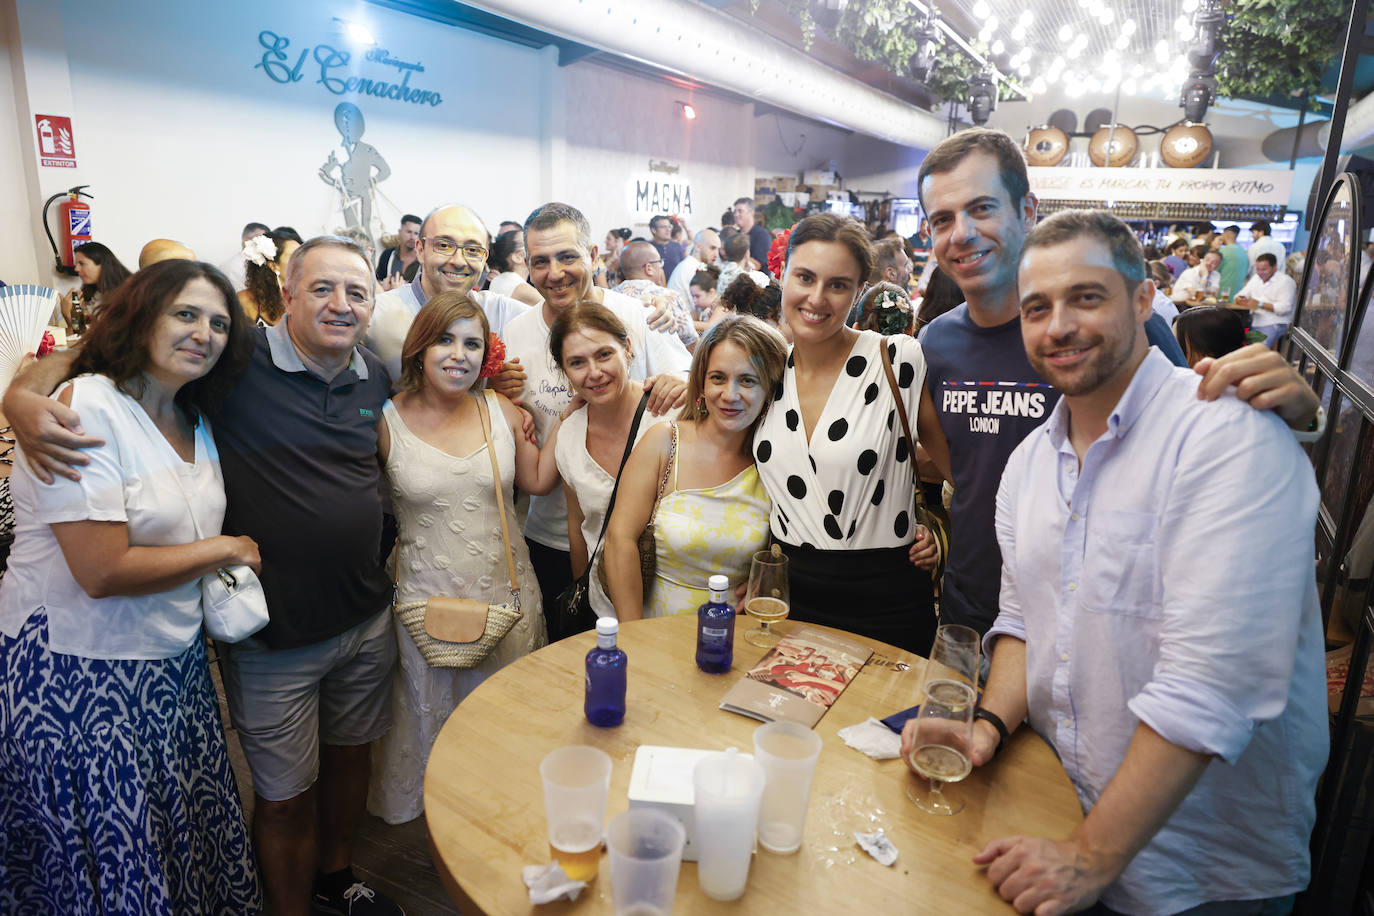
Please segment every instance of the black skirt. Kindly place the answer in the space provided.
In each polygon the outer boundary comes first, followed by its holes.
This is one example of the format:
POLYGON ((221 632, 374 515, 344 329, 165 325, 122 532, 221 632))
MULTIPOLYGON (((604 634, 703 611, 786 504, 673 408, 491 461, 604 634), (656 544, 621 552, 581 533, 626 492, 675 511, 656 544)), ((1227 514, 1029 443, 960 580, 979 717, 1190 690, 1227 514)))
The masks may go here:
POLYGON ((777 542, 789 561, 790 619, 837 628, 882 641, 925 657, 931 648, 937 624, 930 572, 913 566, 908 559, 909 547, 856 550, 823 550, 777 542))

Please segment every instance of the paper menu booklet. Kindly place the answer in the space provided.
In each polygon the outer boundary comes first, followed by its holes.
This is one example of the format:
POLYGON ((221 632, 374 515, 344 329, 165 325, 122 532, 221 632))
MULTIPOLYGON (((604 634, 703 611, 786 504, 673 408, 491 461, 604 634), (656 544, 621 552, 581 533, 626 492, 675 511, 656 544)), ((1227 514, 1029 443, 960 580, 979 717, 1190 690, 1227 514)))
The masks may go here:
POLYGON ((723 698, 720 708, 764 721, 784 719, 813 728, 873 654, 866 645, 813 628, 802 626, 782 638, 723 698))

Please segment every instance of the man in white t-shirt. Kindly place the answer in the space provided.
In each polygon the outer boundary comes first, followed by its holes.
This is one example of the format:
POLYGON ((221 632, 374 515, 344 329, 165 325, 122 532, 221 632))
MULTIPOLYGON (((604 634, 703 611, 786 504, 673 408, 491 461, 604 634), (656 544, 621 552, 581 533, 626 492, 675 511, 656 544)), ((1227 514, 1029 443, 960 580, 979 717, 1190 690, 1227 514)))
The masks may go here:
POLYGON ((690 288, 692 278, 707 265, 716 264, 721 255, 722 244, 718 233, 712 229, 703 229, 695 234, 693 252, 682 260, 673 271, 666 284, 668 288, 678 293, 689 306, 693 301, 690 288))
POLYGON ((1272 253, 1262 253, 1255 262, 1255 273, 1236 297, 1236 304, 1253 308, 1251 319, 1251 329, 1265 334, 1265 345, 1272 347, 1277 339, 1289 326, 1294 311, 1297 292, 1295 281, 1285 273, 1277 269, 1277 260, 1272 253))
POLYGON ((1260 255, 1267 253, 1274 256, 1275 263, 1281 265, 1285 262, 1287 255, 1284 245, 1272 237, 1270 223, 1263 220, 1258 220, 1251 225, 1252 242, 1248 250, 1251 278, 1255 275, 1257 259, 1260 255))
MULTIPOLYGON (((400 379, 402 345, 416 314, 430 298, 442 292, 455 291, 465 294, 485 312, 492 332, 504 337, 504 330, 508 322, 531 307, 512 298, 474 289, 484 270, 491 245, 491 237, 482 220, 469 208, 459 205, 445 205, 433 210, 423 222, 416 248, 420 268, 412 282, 378 295, 365 343, 384 362, 393 380, 400 379)), ((504 394, 510 393, 503 381, 493 381, 493 387, 504 394)))
POLYGON ((1171 298, 1177 303, 1190 303, 1196 292, 1201 292, 1204 297, 1210 296, 1215 297, 1218 293, 1220 278, 1219 268, 1223 257, 1218 251, 1209 251, 1198 265, 1189 268, 1181 274, 1174 284, 1171 298))
MULTIPOLYGON (((509 362, 518 363, 525 373, 524 389, 518 400, 533 416, 538 444, 543 445, 571 400, 567 379, 555 365, 549 352, 550 327, 562 311, 581 301, 594 301, 607 307, 624 322, 630 337, 630 378, 644 381, 651 394, 647 410, 658 416, 681 403, 691 358, 680 340, 671 333, 671 316, 667 316, 667 333, 651 329, 650 320, 659 316, 636 299, 594 285, 592 281, 597 250, 591 239, 591 225, 580 211, 567 204, 549 202, 532 213, 524 226, 529 280, 543 298, 543 304, 511 320, 503 334, 509 362)), ((531 497, 525 533, 547 612, 551 611, 554 599, 572 581, 566 504, 561 489, 545 497, 531 497)))

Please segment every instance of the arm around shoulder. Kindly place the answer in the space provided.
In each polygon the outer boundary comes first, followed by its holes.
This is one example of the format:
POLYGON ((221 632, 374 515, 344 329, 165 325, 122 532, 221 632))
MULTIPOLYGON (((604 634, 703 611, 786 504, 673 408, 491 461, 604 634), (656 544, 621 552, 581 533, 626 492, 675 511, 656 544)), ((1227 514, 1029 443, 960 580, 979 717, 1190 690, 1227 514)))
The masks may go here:
POLYGON ((79 414, 69 407, 70 399, 62 404, 48 396, 59 384, 70 376, 78 351, 58 351, 32 363, 14 379, 4 397, 4 410, 30 469, 39 480, 49 484, 56 475, 78 481, 81 475, 74 468, 87 464, 88 460, 79 450, 105 444, 101 438, 85 434, 79 414))

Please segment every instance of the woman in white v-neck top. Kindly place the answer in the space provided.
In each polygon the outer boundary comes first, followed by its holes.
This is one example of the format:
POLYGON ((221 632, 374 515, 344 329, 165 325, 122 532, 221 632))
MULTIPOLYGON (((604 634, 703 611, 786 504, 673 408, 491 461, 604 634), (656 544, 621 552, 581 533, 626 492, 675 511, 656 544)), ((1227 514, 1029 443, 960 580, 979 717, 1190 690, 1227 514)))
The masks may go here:
POLYGON ((0 817, 13 841, 0 847, 0 912, 257 912, 263 904, 238 792, 229 761, 202 631, 200 578, 223 566, 261 565, 252 539, 219 535, 226 502, 218 456, 205 411, 212 411, 252 353, 249 325, 226 278, 210 265, 172 259, 151 266, 122 284, 93 325, 75 365, 80 374, 55 396, 79 412, 85 432, 105 442, 88 450, 80 480, 42 481, 20 456, 11 477, 17 522, 16 540, 0 593, 0 817), (62 843, 22 838, 63 837, 62 843))
POLYGON ((817 214, 798 223, 790 237, 783 286, 783 316, 795 340, 779 387, 754 440, 755 463, 773 504, 770 522, 773 537, 790 559, 791 618, 838 627, 922 654, 929 648, 936 626, 930 573, 912 564, 911 555, 923 552, 914 518, 915 455, 910 455, 881 356, 886 349, 906 414, 937 467, 947 476, 947 448, 924 382, 925 366, 919 342, 902 334, 888 338, 844 324, 871 268, 873 255, 865 232, 855 221, 832 214, 817 214))

